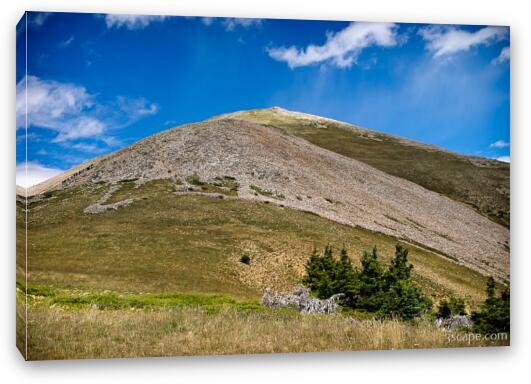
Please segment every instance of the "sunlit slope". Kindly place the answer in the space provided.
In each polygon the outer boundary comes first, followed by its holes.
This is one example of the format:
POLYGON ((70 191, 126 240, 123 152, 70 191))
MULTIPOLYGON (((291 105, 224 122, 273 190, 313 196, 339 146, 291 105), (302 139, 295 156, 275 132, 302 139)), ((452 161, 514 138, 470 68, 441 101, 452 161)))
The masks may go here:
MULTIPOLYGON (((320 248, 329 243, 337 248, 345 245, 357 265, 363 250, 377 245, 384 260, 390 260, 397 239, 377 233, 337 223, 312 214, 268 203, 236 199, 227 194, 223 199, 217 195, 175 194, 176 184, 170 180, 149 182, 137 188, 133 187, 131 182, 124 182, 115 199, 141 198, 129 206, 99 214, 84 214, 83 209, 98 199, 110 187, 103 183, 51 193, 41 200, 30 204, 30 216, 28 238, 28 285, 39 285, 134 292, 192 292, 225 293, 242 298, 258 298, 266 286, 281 289, 290 288, 299 281, 304 272, 304 266, 314 246, 320 248), (239 260, 244 253, 251 257, 250 265, 243 264, 239 260)), ((407 244, 410 251, 410 260, 415 265, 414 278, 428 294, 435 298, 454 293, 467 298, 470 303, 477 304, 482 300, 485 277, 436 253, 407 244)), ((23 249, 17 249, 19 271, 23 270, 23 249)), ((23 236, 22 220, 17 228, 17 236, 23 236)), ((23 208, 19 203, 16 215, 24 215, 23 208)))
POLYGON ((261 109, 237 112, 220 116, 215 118, 236 118, 271 125, 283 129, 316 145, 366 163, 389 174, 409 180, 426 188, 467 204, 496 222, 509 227, 510 217, 510 165, 499 161, 476 157, 465 156, 410 140, 362 128, 349 124, 312 115, 289 111, 275 107, 268 109, 261 109))

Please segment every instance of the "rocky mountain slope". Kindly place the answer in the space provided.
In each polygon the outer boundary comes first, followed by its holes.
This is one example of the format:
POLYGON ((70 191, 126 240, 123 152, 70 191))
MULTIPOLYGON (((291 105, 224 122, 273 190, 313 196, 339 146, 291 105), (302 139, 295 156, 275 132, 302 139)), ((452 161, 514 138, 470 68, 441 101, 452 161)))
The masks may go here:
POLYGON ((426 188, 467 204, 490 219, 507 227, 510 223, 510 164, 479 157, 466 156, 434 146, 399 137, 370 130, 339 121, 303 113, 290 111, 277 107, 267 109, 260 109, 237 112, 216 117, 213 119, 234 118, 274 126, 292 134, 305 139, 314 144, 346 156, 366 163, 387 173, 409 180, 426 188))
POLYGON ((277 127, 225 117, 175 128, 145 139, 110 155, 88 162, 47 185, 46 189, 78 187, 103 182, 112 183, 132 179, 138 184, 155 179, 173 179, 178 193, 186 193, 196 185, 207 183, 213 185, 228 182, 234 192, 233 198, 263 201, 313 213, 336 222, 364 228, 402 239, 443 255, 483 274, 493 275, 505 281, 509 274, 509 229, 495 223, 468 206, 405 179, 393 176, 365 163, 321 147, 277 127))

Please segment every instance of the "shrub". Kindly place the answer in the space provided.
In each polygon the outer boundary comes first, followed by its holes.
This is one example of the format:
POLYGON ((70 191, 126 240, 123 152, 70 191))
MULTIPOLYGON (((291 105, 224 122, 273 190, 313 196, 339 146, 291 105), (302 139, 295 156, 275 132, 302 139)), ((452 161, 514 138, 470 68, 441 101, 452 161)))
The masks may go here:
POLYGON ((241 262, 247 265, 250 265, 251 259, 247 254, 245 254, 240 257, 240 262, 241 262))

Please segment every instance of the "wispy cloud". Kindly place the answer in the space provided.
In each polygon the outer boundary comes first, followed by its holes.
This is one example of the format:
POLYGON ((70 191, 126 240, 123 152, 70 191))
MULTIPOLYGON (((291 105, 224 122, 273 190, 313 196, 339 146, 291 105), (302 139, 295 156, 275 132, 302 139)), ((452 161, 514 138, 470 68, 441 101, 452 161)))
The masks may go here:
POLYGON ((252 27, 260 27, 262 24, 262 19, 254 18, 224 18, 223 21, 223 26, 224 24, 226 30, 228 31, 232 31, 239 27, 247 28, 252 27))
POLYGON ((294 68, 327 62, 331 62, 334 65, 340 68, 350 67, 354 63, 356 63, 358 57, 365 48, 372 46, 391 47, 397 45, 397 40, 396 25, 392 23, 369 23, 353 22, 346 28, 336 33, 328 33, 326 43, 320 46, 311 44, 304 48, 299 48, 294 46, 288 47, 275 47, 266 49, 271 57, 276 60, 286 62, 290 68, 294 68))
POLYGON ((167 16, 151 15, 126 15, 110 14, 106 14, 105 17, 106 24, 108 28, 125 28, 130 30, 139 29, 143 29, 150 25, 151 23, 163 21, 167 16))
POLYGON ((470 32, 453 26, 434 25, 419 29, 419 33, 426 42, 426 48, 432 53, 434 57, 446 57, 456 53, 469 50, 473 47, 483 45, 489 45, 504 39, 508 36, 509 30, 507 27, 484 27, 474 32, 470 32))
POLYGON ((118 96, 114 102, 106 104, 98 103, 94 95, 90 94, 83 86, 49 80, 44 80, 34 76, 24 77, 16 86, 16 124, 18 129, 26 126, 26 118, 28 126, 34 126, 51 130, 58 134, 50 141, 60 143, 82 139, 96 139, 105 143, 110 139, 108 135, 109 130, 126 127, 146 116, 155 114, 158 110, 157 105, 142 98, 134 99, 118 96))
POLYGON ((503 162, 510 163, 510 156, 499 156, 501 157, 497 157, 496 160, 503 162))
POLYGON ((491 146, 488 147, 492 148, 496 148, 500 149, 505 148, 510 146, 510 143, 507 142, 503 140, 499 140, 495 142, 489 145, 491 146))
POLYGON ((226 31, 233 31, 238 28, 242 28, 261 27, 263 23, 263 19, 255 18, 232 18, 210 17, 201 17, 201 22, 206 26, 210 26, 216 24, 222 25, 226 31))
POLYGON ((510 47, 508 46, 503 48, 502 49, 499 55, 494 59, 493 60, 493 64, 501 64, 510 60, 510 47))
POLYGON ((63 172, 63 170, 56 168, 47 167, 37 162, 25 162, 17 164, 16 169, 16 184, 22 187, 27 188, 37 184, 48 179, 57 175, 63 172))
POLYGON ((69 38, 60 42, 58 46, 60 48, 66 48, 70 46, 73 42, 74 40, 74 36, 70 36, 69 38))
POLYGON ((80 151, 88 153, 99 153, 103 152, 103 149, 98 145, 94 143, 90 143, 80 142, 81 143, 76 143, 68 147, 79 151, 80 151))
POLYGON ((28 12, 28 25, 37 28, 42 27, 52 14, 53 13, 47 12, 28 12))

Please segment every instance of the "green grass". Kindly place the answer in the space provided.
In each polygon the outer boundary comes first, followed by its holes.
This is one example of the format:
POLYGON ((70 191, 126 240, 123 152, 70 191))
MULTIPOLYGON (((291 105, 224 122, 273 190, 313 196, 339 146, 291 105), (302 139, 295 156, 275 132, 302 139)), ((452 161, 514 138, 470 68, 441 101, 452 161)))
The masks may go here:
MULTIPOLYGON (((219 312, 228 308, 241 311, 263 311, 267 308, 262 306, 256 301, 244 300, 238 300, 228 295, 220 294, 188 293, 146 293, 142 294, 123 292, 104 291, 54 288, 50 286, 41 286, 36 285, 28 287, 27 293, 30 301, 41 304, 68 309, 82 309, 88 307, 94 307, 101 310, 170 308, 179 307, 198 307, 210 313, 219 312)), ((18 293, 26 292, 23 283, 17 282, 18 293)))
MULTIPOLYGON (((345 245, 356 266, 363 251, 377 245, 384 262, 388 262, 394 253, 396 239, 373 232, 336 223, 312 214, 270 204, 240 200, 219 199, 195 195, 175 195, 172 180, 160 180, 146 183, 129 190, 131 197, 146 197, 129 206, 95 215, 84 214, 83 209, 98 199, 109 187, 102 184, 89 188, 60 191, 49 198, 33 204, 30 209, 28 228, 28 286, 42 285, 60 288, 145 293, 199 292, 210 294, 225 294, 244 300, 257 300, 267 286, 280 290, 289 289, 300 281, 307 260, 314 246, 322 248, 329 243, 337 249, 345 245), (251 266, 239 261, 242 254, 248 254, 252 260, 251 266)), ((485 282, 484 277, 437 254, 413 245, 406 245, 410 250, 410 260, 415 265, 414 278, 426 293, 435 300, 453 294, 464 297, 474 306, 482 301, 485 282)), ((17 279, 24 281, 24 214, 21 206, 17 206, 17 279)))
POLYGON ((509 184, 510 170, 509 164, 498 162, 485 162, 479 166, 464 158, 448 152, 431 150, 423 147, 407 145, 388 135, 374 132, 370 135, 364 132, 353 132, 336 123, 320 121, 319 124, 311 123, 277 113, 269 109, 235 112, 230 117, 271 125, 303 138, 316 145, 343 155, 366 163, 389 174, 409 180, 426 188, 440 193, 458 201, 466 203, 492 220, 508 227, 510 222, 509 184))

